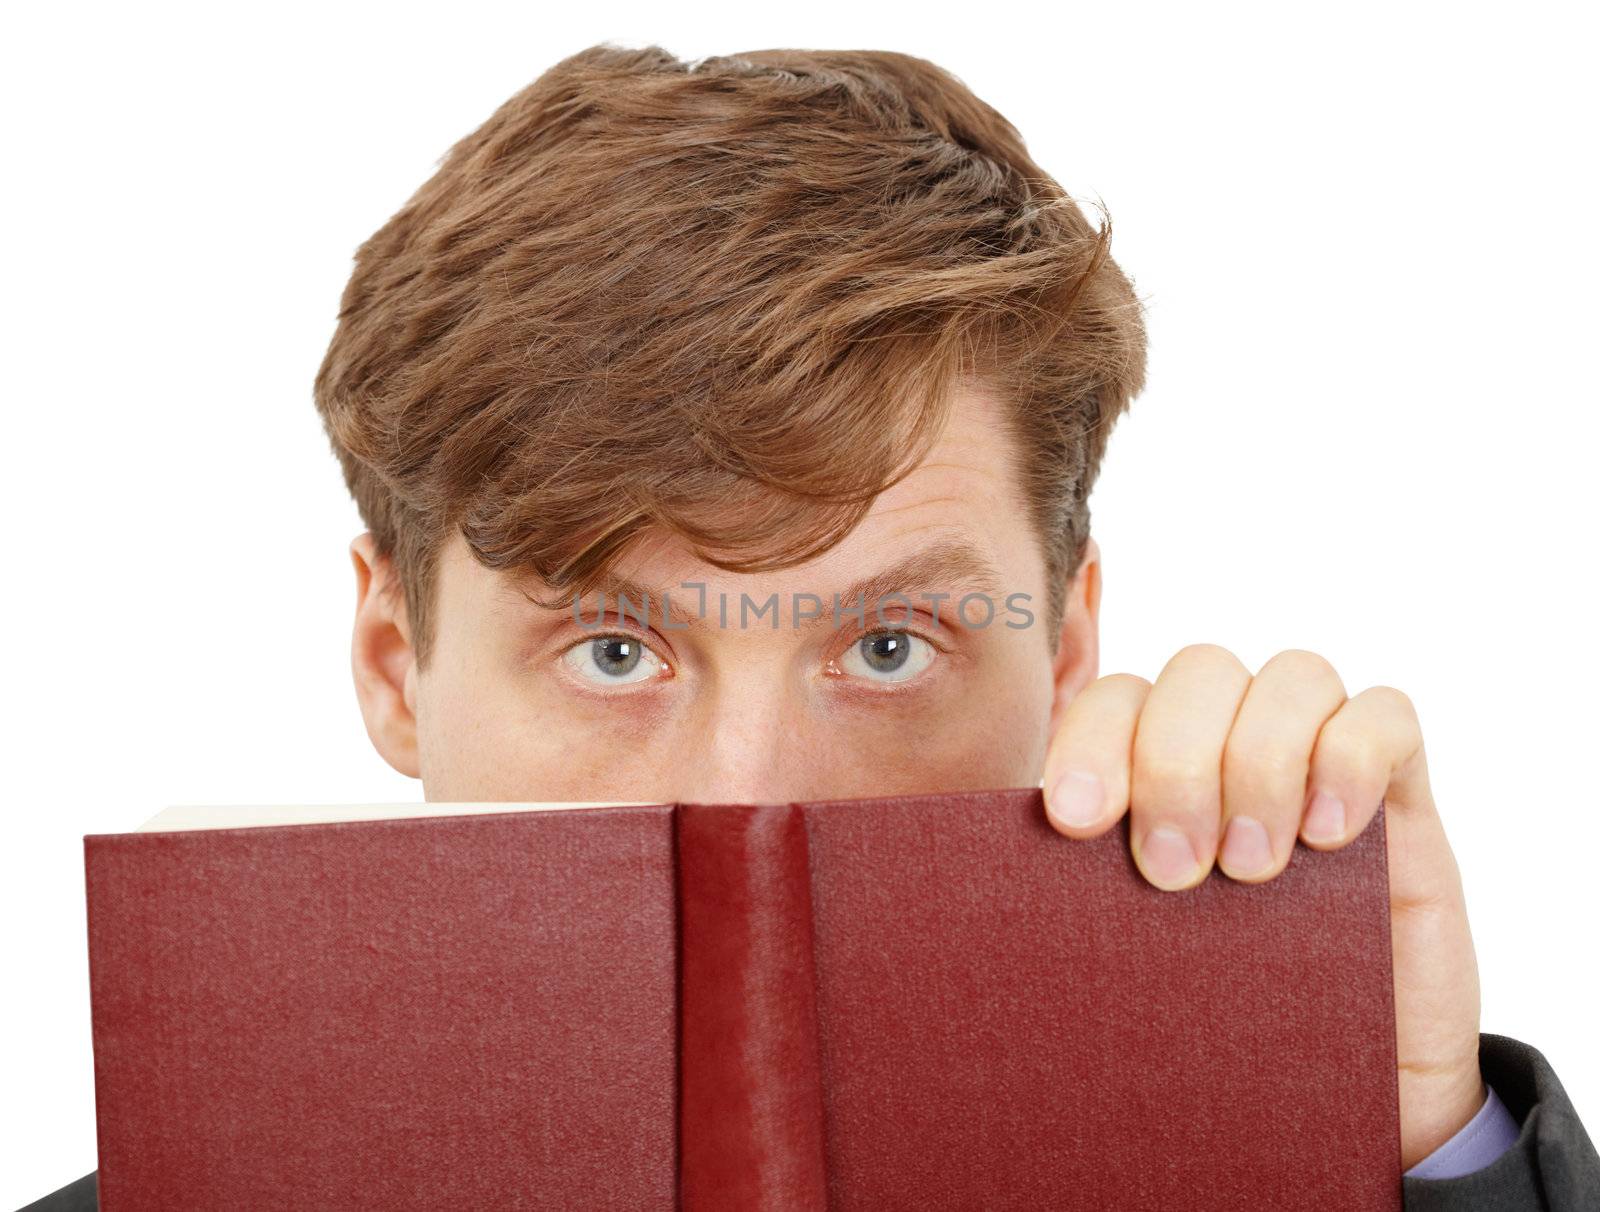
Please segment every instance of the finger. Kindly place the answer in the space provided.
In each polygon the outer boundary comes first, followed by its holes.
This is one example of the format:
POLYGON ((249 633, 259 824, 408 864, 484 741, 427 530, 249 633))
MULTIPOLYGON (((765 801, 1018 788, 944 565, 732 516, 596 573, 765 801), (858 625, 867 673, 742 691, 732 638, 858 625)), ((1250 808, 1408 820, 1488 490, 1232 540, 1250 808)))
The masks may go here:
POLYGON ((1046 756, 1044 780, 1046 817, 1059 832, 1078 838, 1098 836, 1119 820, 1128 806, 1132 744, 1139 714, 1151 686, 1147 680, 1129 673, 1104 676, 1081 691, 1068 706, 1046 756))
POLYGON ((1220 824, 1221 796, 1220 770, 1226 739, 1251 680, 1249 672, 1231 651, 1212 645, 1193 645, 1178 652, 1161 672, 1148 694, 1134 737, 1130 805, 1131 817, 1130 836, 1136 865, 1150 882, 1167 891, 1195 885, 1206 877, 1214 861, 1220 824))
MULTIPOLYGON (((1459 869, 1431 793, 1421 727, 1409 697, 1394 688, 1377 685, 1351 698, 1325 725, 1312 758, 1308 815, 1301 832, 1308 845, 1327 850, 1361 834, 1382 804, 1384 808, 1402 1107, 1472 1105, 1478 1092, 1478 974, 1459 869)), ((1408 1137, 1430 1135, 1426 1117, 1403 1116, 1408 1137)))
POLYGON ((1420 724, 1412 702, 1402 691, 1386 686, 1374 686, 1349 699, 1324 725, 1313 754, 1308 782, 1308 806, 1300 835, 1310 847, 1327 850, 1338 848, 1363 832, 1382 803, 1385 807, 1391 914, 1397 920, 1404 914, 1414 922, 1437 918, 1443 931, 1465 930, 1465 916, 1460 874, 1432 796, 1420 724))
POLYGON ((1278 875, 1290 860, 1302 819, 1312 753, 1323 726, 1347 699, 1342 680, 1325 658, 1305 650, 1291 649, 1275 655, 1252 679, 1227 740, 1222 767, 1222 840, 1217 865, 1232 878, 1245 882, 1262 882, 1278 875))
POLYGON ((1425 761, 1421 760, 1422 740, 1418 718, 1408 697, 1390 686, 1372 687, 1347 700, 1323 725, 1311 757, 1300 835, 1307 845, 1317 849, 1338 849, 1363 831, 1386 796, 1413 806, 1433 804, 1427 786, 1425 761))

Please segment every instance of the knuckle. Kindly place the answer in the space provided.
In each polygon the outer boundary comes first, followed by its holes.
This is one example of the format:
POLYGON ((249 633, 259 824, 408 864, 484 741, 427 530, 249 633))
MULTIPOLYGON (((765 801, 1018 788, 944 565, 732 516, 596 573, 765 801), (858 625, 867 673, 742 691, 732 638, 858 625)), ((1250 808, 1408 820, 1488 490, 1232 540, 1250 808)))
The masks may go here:
POLYGON ((1280 651, 1267 661, 1262 670, 1270 668, 1287 672, 1299 679, 1310 681, 1338 681, 1338 674, 1330 661, 1321 655, 1306 649, 1292 648, 1280 651))
POLYGON ((1370 688, 1366 692, 1373 700, 1395 714, 1416 719, 1416 708, 1410 696, 1400 689, 1386 685, 1378 685, 1370 688))
POLYGON ((1122 672, 1106 675, 1099 679, 1099 684, 1109 689, 1122 691, 1147 692, 1151 687, 1151 682, 1145 678, 1133 673, 1122 672))
POLYGON ((1418 714, 1411 698, 1401 690, 1388 686, 1376 686, 1368 692, 1373 695, 1374 701, 1381 705, 1387 726, 1398 740, 1402 749, 1407 753, 1416 751, 1422 745, 1422 731, 1418 714))
POLYGON ((1372 770, 1381 763, 1381 753, 1373 738, 1363 731, 1342 728, 1325 730, 1318 747, 1319 766, 1347 773, 1357 773, 1372 770))
POLYGON ((1173 662, 1203 662, 1209 664, 1224 664, 1243 668, 1242 663, 1236 655, 1226 648, 1219 645, 1208 643, 1197 643, 1183 646, 1172 659, 1173 662))
POLYGON ((1239 744, 1230 744, 1224 756, 1224 778, 1246 788, 1273 791, 1304 781, 1307 763, 1304 755, 1286 747, 1258 742, 1246 742, 1239 744))
POLYGON ((1162 797, 1173 796, 1191 797, 1197 789, 1209 789, 1216 781, 1216 771, 1196 756, 1172 755, 1152 756, 1136 760, 1135 778, 1144 793, 1162 797))

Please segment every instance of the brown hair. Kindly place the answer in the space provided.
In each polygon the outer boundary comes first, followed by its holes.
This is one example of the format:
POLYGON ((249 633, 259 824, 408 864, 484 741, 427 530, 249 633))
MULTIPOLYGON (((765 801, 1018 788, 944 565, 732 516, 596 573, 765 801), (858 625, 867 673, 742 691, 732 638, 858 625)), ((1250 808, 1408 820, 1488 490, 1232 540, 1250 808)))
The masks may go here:
POLYGON ((625 545, 652 524, 685 538, 713 565, 745 572, 787 567, 821 554, 853 529, 878 493, 908 472, 936 438, 958 376, 989 384, 1006 402, 1023 464, 1018 471, 1047 563, 1052 631, 1088 534, 1088 500, 1113 422, 1143 386, 1146 341, 1139 300, 1109 255, 1110 217, 1094 229, 1064 190, 1032 162, 1016 129, 950 73, 923 59, 885 51, 768 50, 683 62, 661 49, 599 44, 561 60, 450 149, 429 181, 357 251, 332 340, 315 381, 315 401, 362 517, 403 585, 419 667, 427 663, 438 552, 454 525, 483 565, 532 573, 556 590, 588 590, 625 545))

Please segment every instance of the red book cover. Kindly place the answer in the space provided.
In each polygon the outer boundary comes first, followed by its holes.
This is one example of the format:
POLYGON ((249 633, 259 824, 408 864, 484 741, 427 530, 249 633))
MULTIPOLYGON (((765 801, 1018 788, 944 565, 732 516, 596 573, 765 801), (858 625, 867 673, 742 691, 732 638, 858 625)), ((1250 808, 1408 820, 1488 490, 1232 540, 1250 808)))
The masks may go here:
POLYGON ((1065 839, 1047 825, 1038 790, 761 806, 681 804, 88 836, 86 846, 101 1205, 106 1212, 153 1208, 1099 1209, 1401 1209, 1401 1170, 1383 810, 1354 843, 1332 854, 1300 849, 1276 880, 1244 886, 1218 874, 1184 893, 1151 888, 1133 866, 1124 825, 1093 841, 1065 839))

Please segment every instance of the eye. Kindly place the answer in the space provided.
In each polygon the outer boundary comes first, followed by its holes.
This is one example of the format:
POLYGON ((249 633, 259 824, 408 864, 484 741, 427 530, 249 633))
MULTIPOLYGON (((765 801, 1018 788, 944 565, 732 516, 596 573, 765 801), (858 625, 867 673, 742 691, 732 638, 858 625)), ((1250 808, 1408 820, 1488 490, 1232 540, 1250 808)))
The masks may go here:
POLYGON ((590 683, 602 685, 618 685, 635 683, 666 675, 671 669, 655 652, 635 636, 623 634, 614 634, 594 637, 573 646, 562 655, 561 660, 577 675, 590 683))
POLYGON ((910 679, 925 670, 933 661, 936 649, 928 641, 909 632, 889 630, 873 632, 863 636, 840 657, 839 666, 841 672, 879 682, 896 682, 910 679))

